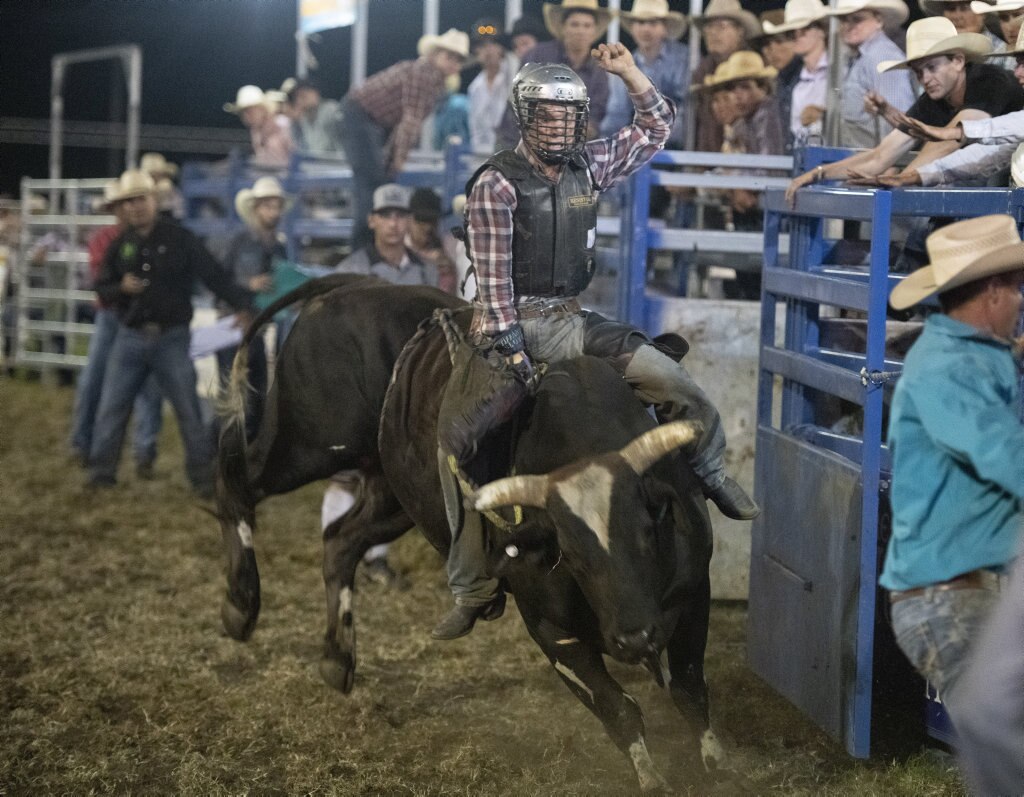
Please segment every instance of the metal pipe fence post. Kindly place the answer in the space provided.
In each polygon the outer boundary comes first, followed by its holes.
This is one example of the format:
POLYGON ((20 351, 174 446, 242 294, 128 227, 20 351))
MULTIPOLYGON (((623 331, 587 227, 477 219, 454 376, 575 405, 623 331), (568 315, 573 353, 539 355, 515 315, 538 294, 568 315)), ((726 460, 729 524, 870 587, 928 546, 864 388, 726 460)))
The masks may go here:
POLYGON ((651 167, 649 163, 633 175, 627 183, 624 201, 626 205, 620 234, 621 268, 619 276, 619 301, 618 312, 619 320, 642 327, 646 326, 646 266, 648 243, 649 202, 651 182, 651 167))

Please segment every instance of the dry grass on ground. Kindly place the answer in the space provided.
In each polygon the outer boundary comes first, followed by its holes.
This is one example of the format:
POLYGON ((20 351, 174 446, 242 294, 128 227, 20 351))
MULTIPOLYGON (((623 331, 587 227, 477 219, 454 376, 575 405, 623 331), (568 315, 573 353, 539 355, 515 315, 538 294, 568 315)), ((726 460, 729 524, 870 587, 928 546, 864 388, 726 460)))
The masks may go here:
MULTIPOLYGON (((0 390, 0 794, 189 794, 623 795, 637 792, 633 775, 592 716, 566 691, 527 636, 514 611, 462 641, 432 644, 427 631, 448 603, 440 562, 420 537, 409 535, 395 546, 394 559, 414 585, 402 594, 364 582, 357 600, 360 661, 355 690, 348 698, 322 685, 316 670, 323 624, 317 525, 319 492, 315 486, 264 504, 257 541, 265 592, 261 622, 250 644, 239 644, 223 636, 218 613, 222 587, 219 535, 213 520, 194 503, 185 488, 173 422, 164 433, 156 482, 139 483, 125 467, 121 487, 95 496, 82 490, 82 473, 67 461, 64 445, 72 393, 30 382, 1 380, 0 390)), ((744 609, 727 605, 714 609, 708 666, 718 730, 737 769, 759 793, 795 795, 961 795, 957 774, 922 755, 856 762, 755 677, 744 664, 744 609)), ((615 667, 615 673, 645 708, 654 760, 680 793, 701 793, 679 753, 687 743, 673 708, 641 671, 615 667)))

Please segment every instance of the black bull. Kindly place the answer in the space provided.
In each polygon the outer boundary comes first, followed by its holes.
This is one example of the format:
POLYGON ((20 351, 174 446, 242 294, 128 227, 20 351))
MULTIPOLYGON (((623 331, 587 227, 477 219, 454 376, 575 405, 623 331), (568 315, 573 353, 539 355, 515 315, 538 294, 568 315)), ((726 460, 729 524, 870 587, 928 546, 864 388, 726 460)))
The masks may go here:
MULTIPOLYGON (((691 439, 694 431, 682 423, 658 428, 618 373, 602 360, 585 358, 552 366, 517 420, 512 466, 517 476, 492 482, 469 498, 478 510, 523 505, 523 522, 512 530, 485 521, 491 567, 512 594, 529 632, 572 692, 601 720, 613 741, 631 760, 644 791, 664 786, 647 753, 641 709, 605 669, 602 653, 629 662, 643 661, 667 689, 699 741, 705 766, 718 766, 723 755, 710 727, 703 662, 708 626, 711 528, 701 489, 680 456, 665 456, 691 439)), ((432 291, 341 280, 345 287, 314 299, 304 308, 281 354, 264 424, 247 457, 241 431, 239 361, 232 387, 236 408, 222 435, 217 499, 228 556, 228 593, 222 613, 227 631, 240 640, 251 634, 259 608, 259 583, 252 540, 256 501, 349 467, 362 470, 362 488, 352 511, 325 530, 324 578, 327 591, 328 625, 321 671, 328 683, 346 692, 352 688, 355 668, 355 637, 352 604, 355 568, 368 546, 400 536, 414 521, 443 556, 450 542, 436 459, 436 412, 451 366, 444 338, 437 327, 418 337, 401 361, 380 418, 379 448, 367 439, 381 410, 387 378, 402 341, 433 306, 452 307, 462 303, 432 291), (308 416, 300 419, 288 406, 294 401, 308 416)), ((315 297, 326 285, 301 288, 293 298, 315 297)), ((254 324, 250 334, 275 311, 270 307, 254 324)))

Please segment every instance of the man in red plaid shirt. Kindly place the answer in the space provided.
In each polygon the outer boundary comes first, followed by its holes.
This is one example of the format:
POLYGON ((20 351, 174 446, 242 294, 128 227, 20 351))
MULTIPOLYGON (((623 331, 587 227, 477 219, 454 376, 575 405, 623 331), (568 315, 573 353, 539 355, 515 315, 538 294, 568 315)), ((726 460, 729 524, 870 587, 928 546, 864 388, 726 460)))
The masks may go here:
POLYGON ((339 130, 342 145, 353 173, 355 197, 353 251, 372 242, 367 220, 372 208, 372 195, 378 187, 394 180, 403 167, 410 151, 418 141, 423 122, 444 95, 446 78, 460 73, 469 55, 469 35, 451 28, 440 36, 423 36, 418 44, 419 58, 400 62, 372 76, 359 87, 351 90, 342 102, 339 130))
MULTIPOLYGON (((623 79, 636 111, 632 123, 608 138, 585 142, 589 102, 585 85, 573 71, 562 64, 526 64, 513 81, 511 100, 522 137, 516 149, 496 153, 470 180, 466 210, 468 250, 474 264, 478 289, 470 332, 471 343, 515 373, 521 385, 532 377, 531 360, 551 363, 587 354, 604 358, 622 374, 641 400, 655 406, 660 421, 697 420, 704 430, 691 456, 692 467, 704 485, 704 493, 727 517, 752 520, 760 510, 724 469, 725 439, 718 412, 680 363, 655 348, 647 335, 633 327, 581 309, 576 298, 594 275, 597 195, 641 168, 662 148, 671 131, 676 109, 651 84, 622 44, 601 45, 591 53, 602 69, 623 79)), ((454 530, 447 575, 457 603, 432 632, 436 639, 452 639, 469 633, 478 618, 500 616, 502 600, 496 579, 489 579, 478 529, 468 525, 454 530)), ((517 387, 510 377, 489 396, 469 396, 447 416, 455 421, 446 427, 443 402, 440 433, 442 453, 460 456, 515 399, 517 387)))

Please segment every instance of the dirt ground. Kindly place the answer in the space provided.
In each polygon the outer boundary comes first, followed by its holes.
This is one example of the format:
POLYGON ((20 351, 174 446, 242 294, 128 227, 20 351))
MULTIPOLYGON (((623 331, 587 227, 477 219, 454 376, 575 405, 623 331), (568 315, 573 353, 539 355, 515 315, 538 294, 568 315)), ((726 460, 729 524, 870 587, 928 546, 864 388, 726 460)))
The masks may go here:
MULTIPOLYGON (((449 603, 440 561, 422 539, 410 533, 393 547, 393 562, 412 582, 405 593, 363 581, 356 601, 359 665, 354 693, 347 697, 326 687, 316 673, 324 622, 318 527, 320 490, 316 485, 264 503, 256 542, 264 589, 261 621, 250 643, 237 643, 223 634, 218 616, 223 584, 218 526, 186 491, 179 441, 169 415, 154 482, 139 482, 126 462, 119 487, 95 495, 83 489, 84 476, 65 451, 72 391, 25 380, 0 380, 0 794, 626 795, 637 791, 631 767, 607 739, 597 721, 568 693, 528 636, 514 610, 459 642, 432 643, 428 631, 449 603)), ((745 608, 741 605, 714 606, 707 666, 717 732, 752 793, 796 795, 962 795, 960 780, 950 764, 932 754, 881 751, 870 761, 856 761, 756 677, 745 665, 745 608)), ((709 783, 686 765, 692 745, 668 699, 642 670, 613 666, 614 673, 645 709, 652 757, 679 794, 705 794, 709 783)))

